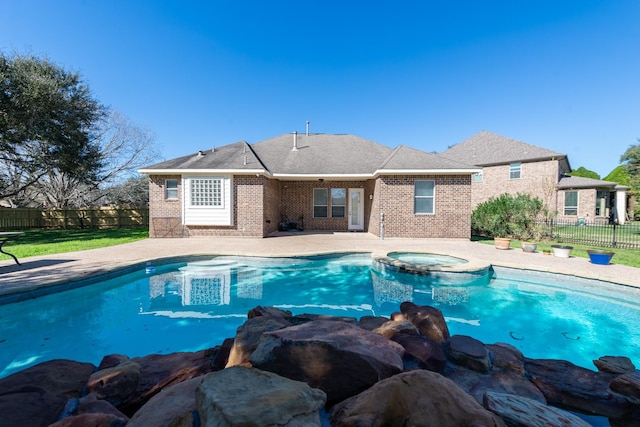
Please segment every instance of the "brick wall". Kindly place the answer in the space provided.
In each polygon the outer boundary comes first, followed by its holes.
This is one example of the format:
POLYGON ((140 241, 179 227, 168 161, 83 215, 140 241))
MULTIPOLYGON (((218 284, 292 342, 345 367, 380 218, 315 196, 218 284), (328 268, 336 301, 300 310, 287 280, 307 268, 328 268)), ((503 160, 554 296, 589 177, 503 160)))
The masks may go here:
MULTIPOLYGON (((375 206, 372 210, 372 216, 379 218, 380 214, 384 214, 384 237, 425 238, 470 238, 471 190, 471 179, 469 175, 457 176, 435 176, 383 176, 378 179, 375 188, 374 196, 375 206), (434 214, 418 215, 414 214, 414 180, 435 180, 435 190, 434 214)), ((377 227, 371 227, 370 232, 379 236, 379 222, 377 227)))
POLYGON ((149 233, 150 237, 181 237, 185 231, 182 225, 182 212, 181 201, 182 187, 181 180, 179 175, 154 175, 149 177, 149 233), (178 179, 178 200, 165 200, 165 183, 166 179, 178 179))
POLYGON ((427 237, 470 238, 470 216, 471 188, 469 176, 391 176, 367 181, 280 181, 254 176, 234 176, 233 181, 233 226, 181 226, 182 187, 179 176, 158 176, 150 176, 150 237, 178 237, 181 233, 185 236, 242 236, 263 237, 278 229, 278 224, 284 214, 291 221, 303 221, 305 230, 348 231, 348 216, 341 218, 313 218, 313 188, 364 188, 365 230, 376 235, 380 234, 380 214, 385 213, 385 237, 427 237), (436 181, 435 215, 414 215, 414 179, 432 179, 436 181), (170 178, 179 179, 179 200, 165 200, 164 181, 170 178), (161 218, 172 218, 173 222, 166 227, 173 228, 171 233, 159 226, 161 218))
POLYGON ((278 231, 278 226, 280 219, 280 191, 281 185, 279 180, 269 179, 263 177, 262 181, 264 185, 264 214, 263 236, 266 236, 273 232, 278 231))
MULTIPOLYGON (((286 216, 289 221, 298 221, 302 218, 305 230, 340 231, 347 231, 348 227, 348 217, 345 211, 345 218, 314 218, 313 213, 313 190, 316 188, 325 188, 329 189, 329 195, 331 188, 365 188, 365 193, 364 197, 365 219, 364 229, 367 230, 369 213, 371 209, 371 203, 367 189, 372 186, 365 181, 325 181, 322 182, 318 181, 284 181, 280 183, 281 197, 281 215, 286 216)), ((328 206, 329 212, 331 211, 331 206, 328 206)))
POLYGON ((510 165, 502 165, 483 167, 483 182, 472 182, 472 210, 480 203, 487 201, 490 197, 496 197, 504 193, 515 195, 519 193, 526 193, 543 201, 551 211, 557 210, 555 188, 559 178, 559 162, 555 160, 537 162, 521 163, 521 177, 517 179, 510 179, 510 165))

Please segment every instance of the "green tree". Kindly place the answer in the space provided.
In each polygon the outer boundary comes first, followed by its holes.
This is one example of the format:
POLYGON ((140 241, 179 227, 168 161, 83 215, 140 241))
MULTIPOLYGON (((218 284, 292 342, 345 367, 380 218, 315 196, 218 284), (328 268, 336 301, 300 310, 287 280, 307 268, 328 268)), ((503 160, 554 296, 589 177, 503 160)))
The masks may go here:
POLYGON ((600 180, 600 175, 593 171, 589 170, 582 166, 577 169, 572 170, 568 175, 572 176, 590 178, 600 180))
POLYGON ((0 198, 24 197, 25 190, 47 175, 53 173, 61 174, 86 183, 91 183, 98 179, 102 164, 102 157, 95 133, 95 125, 103 114, 104 109, 92 95, 87 85, 83 83, 78 74, 65 70, 49 61, 34 56, 8 55, 0 52, 0 198))
POLYGON ((631 179, 624 165, 619 165, 604 178, 605 181, 614 182, 622 185, 629 186, 631 185, 631 179))
MULTIPOLYGON (((640 197, 640 144, 636 144, 630 146, 621 157, 620 160, 624 169, 627 174, 629 179, 624 185, 627 185, 631 187, 630 193, 640 197)), ((621 183, 620 181, 614 181, 621 183)), ((640 139, 638 139, 639 143, 640 139)))

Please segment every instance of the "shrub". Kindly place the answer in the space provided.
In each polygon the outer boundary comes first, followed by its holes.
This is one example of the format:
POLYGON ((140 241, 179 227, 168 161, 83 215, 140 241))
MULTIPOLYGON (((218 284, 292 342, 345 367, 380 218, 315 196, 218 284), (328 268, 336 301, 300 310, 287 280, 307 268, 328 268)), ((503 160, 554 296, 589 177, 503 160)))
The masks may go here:
POLYGON ((471 220, 472 234, 490 237, 509 237, 521 240, 540 239, 542 235, 542 224, 549 216, 548 210, 539 198, 520 193, 515 196, 506 193, 488 200, 478 205, 472 214, 471 220))

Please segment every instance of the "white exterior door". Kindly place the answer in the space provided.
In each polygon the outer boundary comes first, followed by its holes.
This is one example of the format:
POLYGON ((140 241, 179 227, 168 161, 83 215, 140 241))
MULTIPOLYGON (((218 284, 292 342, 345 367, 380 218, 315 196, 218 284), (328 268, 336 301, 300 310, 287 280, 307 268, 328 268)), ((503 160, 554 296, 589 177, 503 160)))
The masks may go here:
POLYGON ((348 191, 349 195, 348 216, 348 230, 359 231, 364 230, 364 189, 360 188, 350 188, 348 191))

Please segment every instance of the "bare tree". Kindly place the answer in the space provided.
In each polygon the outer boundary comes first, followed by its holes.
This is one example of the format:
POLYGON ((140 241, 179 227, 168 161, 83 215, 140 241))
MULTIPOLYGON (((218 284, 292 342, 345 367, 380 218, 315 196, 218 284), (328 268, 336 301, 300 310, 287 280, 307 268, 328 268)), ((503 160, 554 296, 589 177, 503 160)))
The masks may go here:
POLYGON ((113 193, 112 188, 118 188, 121 195, 124 191, 121 186, 127 183, 136 184, 135 178, 140 177, 136 169, 158 160, 159 154, 153 134, 148 130, 137 126, 116 110, 111 109, 107 112, 99 125, 97 139, 99 143, 102 166, 97 175, 100 177, 91 184, 59 171, 53 171, 40 179, 32 188, 31 199, 46 207, 82 207, 114 202, 114 197, 106 197, 107 192, 113 193))

